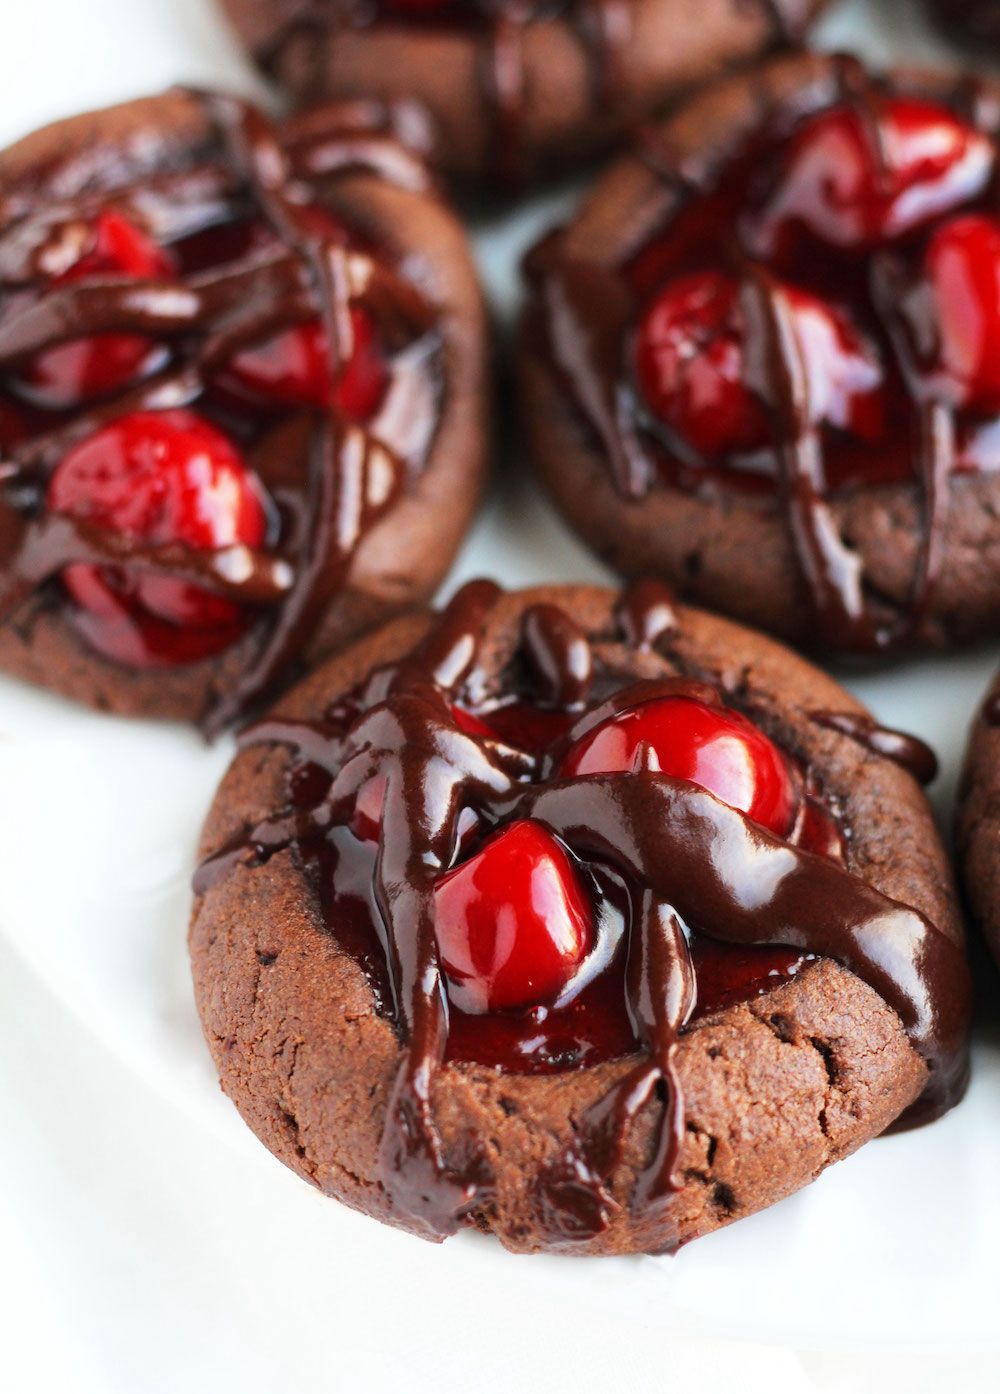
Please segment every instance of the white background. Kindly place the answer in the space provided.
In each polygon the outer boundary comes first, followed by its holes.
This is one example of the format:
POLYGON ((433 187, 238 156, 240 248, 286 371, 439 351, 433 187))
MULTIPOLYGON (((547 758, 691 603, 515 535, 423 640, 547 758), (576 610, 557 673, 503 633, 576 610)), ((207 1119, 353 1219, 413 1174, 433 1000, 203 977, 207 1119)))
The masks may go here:
MULTIPOLYGON (((475 1235, 436 1248, 385 1229, 316 1196, 263 1152, 219 1094, 191 1004, 183 942, 193 841, 230 746, 207 750, 188 732, 100 718, 9 682, 0 688, 0 1390, 86 1394, 225 1391, 541 1391, 769 1389, 851 1391, 882 1388, 994 1390, 1000 1381, 995 1254, 1000 1240, 1000 1030, 987 1019, 977 1033, 975 1081, 968 1101, 934 1129, 875 1143, 792 1200, 667 1259, 588 1261, 514 1259, 475 1235)), ((0 0, 0 145, 50 119, 181 81, 254 86, 209 0, 0 0)), ((609 578, 560 527, 513 459, 448 583, 484 571, 509 583, 609 578)), ((997 649, 846 679, 886 722, 916 730, 938 748, 945 771, 934 793, 946 821, 969 715, 1000 655, 997 649)), ((821 36, 878 58, 944 58, 902 0, 839 5, 821 36)), ((514 311, 516 255, 565 205, 564 194, 479 231, 480 262, 502 319, 514 311)))

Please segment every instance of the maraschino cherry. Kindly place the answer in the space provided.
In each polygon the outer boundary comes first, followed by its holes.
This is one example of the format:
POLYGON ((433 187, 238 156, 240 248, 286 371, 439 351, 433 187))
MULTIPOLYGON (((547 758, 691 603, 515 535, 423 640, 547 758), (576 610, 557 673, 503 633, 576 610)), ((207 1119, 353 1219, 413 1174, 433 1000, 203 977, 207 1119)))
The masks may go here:
POLYGON ((559 777, 576 777, 647 770, 697 784, 782 838, 791 832, 798 808, 798 796, 787 761, 768 736, 739 713, 692 698, 679 696, 655 699, 623 710, 582 735, 570 748, 559 765, 559 777))
MULTIPOLYGON (((153 372, 166 361, 168 350, 162 345, 143 335, 112 332, 103 332, 46 349, 31 361, 16 380, 16 389, 34 404, 53 410, 68 409, 83 402, 119 391, 129 383, 153 372)), ((82 247, 76 260, 49 280, 47 290, 89 278, 120 277, 131 279, 163 279, 175 274, 173 258, 132 221, 112 207, 99 212, 90 231, 89 245, 82 247)))
MULTIPOLYGON (((652 413, 697 456, 708 459, 757 451, 766 447, 774 435, 764 403, 747 382, 747 327, 737 279, 714 270, 689 273, 667 284, 644 313, 638 328, 635 362, 640 389, 652 413)), ((873 349, 859 336, 846 315, 796 287, 781 288, 792 314, 807 379, 811 419, 867 439, 879 437, 884 425, 882 374, 873 349)))
POLYGON ((244 349, 231 360, 217 384, 228 394, 253 407, 327 409, 332 405, 355 422, 366 423, 376 414, 385 396, 390 371, 371 315, 360 305, 350 309, 350 322, 353 342, 347 362, 335 379, 330 372, 327 335, 317 320, 283 332, 269 341, 244 349))
MULTIPOLYGON (((384 347, 373 317, 362 304, 353 304, 349 313, 351 343, 340 346, 342 365, 336 375, 331 374, 327 334, 318 319, 305 322, 235 354, 217 380, 217 386, 241 405, 267 410, 289 408, 337 409, 356 422, 366 423, 378 412, 388 388, 390 373, 384 347)), ((303 209, 303 217, 314 232, 340 245, 348 240, 347 231, 331 213, 315 204, 303 209)), ((267 227, 254 224, 243 228, 247 251, 268 249, 275 239, 267 227)))
MULTIPOLYGON (((53 474, 46 497, 49 510, 112 529, 139 541, 156 544, 180 542, 208 551, 238 542, 257 548, 265 542, 267 521, 260 488, 234 444, 218 428, 188 410, 136 413, 108 425, 69 451, 53 474)), ((248 618, 240 606, 189 583, 126 568, 76 564, 65 569, 62 581, 75 606, 74 623, 92 647, 105 656, 134 668, 191 663, 221 651, 241 636, 248 618)))
POLYGON ((993 216, 970 214, 947 221, 934 231, 924 252, 923 269, 917 289, 903 300, 902 315, 910 327, 918 368, 926 373, 928 390, 958 409, 991 416, 1000 412, 1000 220, 993 216))
POLYGON ((991 141, 945 108, 924 100, 896 97, 873 101, 870 108, 846 103, 805 121, 789 139, 778 178, 764 205, 744 222, 744 232, 753 255, 781 264, 795 261, 802 233, 826 245, 849 251, 867 251, 927 224, 932 218, 956 208, 983 191, 995 166, 991 141))
POLYGON ((452 1002, 463 1011, 478 1014, 538 1006, 552 1001, 568 986, 592 947, 594 936, 592 910, 581 878, 565 848, 542 825, 525 819, 508 825, 486 841, 474 855, 441 878, 435 890, 435 931, 452 1002))

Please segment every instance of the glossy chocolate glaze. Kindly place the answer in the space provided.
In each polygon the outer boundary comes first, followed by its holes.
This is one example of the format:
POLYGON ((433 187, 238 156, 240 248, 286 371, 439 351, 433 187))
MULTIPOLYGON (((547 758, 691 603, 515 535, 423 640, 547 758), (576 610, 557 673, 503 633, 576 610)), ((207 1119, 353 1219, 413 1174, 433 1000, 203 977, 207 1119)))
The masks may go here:
MULTIPOLYGON (((368 968, 382 1002, 396 1022, 405 1055, 386 1110, 379 1178, 398 1215, 439 1239, 488 1206, 492 1181, 482 1139, 474 1140, 463 1164, 445 1161, 430 1097, 435 1073, 449 1057, 449 1024, 455 1020, 459 1058, 475 1060, 479 1021, 483 1062, 515 1069, 560 1069, 628 1053, 629 1068, 582 1119, 573 1146, 539 1177, 534 1202, 550 1245, 570 1247, 601 1232, 616 1204, 608 1189, 631 1124, 650 1101, 659 1113, 656 1147, 630 1203, 651 1218, 666 1207, 679 1182, 673 1173, 684 1126, 684 1099, 675 1067, 678 1037, 699 1010, 699 963, 705 978, 702 1012, 792 977, 814 954, 833 957, 871 985, 894 1009, 930 1069, 920 1115, 932 1117, 955 1103, 964 1089, 970 987, 963 953, 919 913, 882 895, 833 860, 779 839, 699 787, 651 771, 560 780, 555 774, 568 743, 622 709, 669 694, 722 704, 718 688, 686 677, 629 683, 572 719, 561 740, 540 757, 461 727, 454 708, 482 690, 476 651, 499 588, 481 580, 460 591, 414 650, 395 665, 374 670, 358 691, 334 704, 322 722, 266 720, 248 729, 240 745, 284 744, 294 752, 288 804, 273 817, 234 838, 199 868, 194 889, 202 894, 240 865, 257 865, 290 846, 320 877, 331 929, 368 968), (557 835, 590 876, 608 919, 599 929, 600 974, 582 986, 583 1019, 522 1016, 520 1034, 486 1019, 464 1019, 450 1008, 434 937, 434 886, 462 854, 463 822, 471 809, 484 833, 513 819, 536 818, 557 835), (386 780, 378 845, 365 851, 362 874, 347 831, 358 794, 373 778, 386 780), (534 1030, 545 1037, 532 1059, 515 1054, 534 1030), (373 951, 362 926, 374 921, 383 954, 373 951), (615 985, 621 993, 616 1011, 605 1011, 615 985), (584 1000, 599 982, 596 1004, 584 1000)), ((521 634, 534 654, 527 663, 547 694, 579 692, 579 632, 568 615, 555 622, 548 606, 528 612, 521 634), (557 654, 567 655, 569 673, 553 673, 557 654)), ((647 582, 621 602, 625 634, 669 634, 670 596, 647 582)))
MULTIPOLYGON (((632 34, 634 0, 460 0, 459 4, 445 6, 440 14, 410 15, 385 11, 375 0, 306 0, 292 7, 284 25, 255 56, 266 71, 275 71, 288 41, 304 31, 330 38, 340 28, 367 28, 377 25, 470 29, 481 37, 480 80, 482 95, 492 115, 492 163, 494 175, 504 184, 517 185, 524 175, 523 130, 527 93, 524 48, 525 35, 532 25, 559 17, 571 26, 590 61, 592 99, 596 110, 613 107, 624 91, 620 57, 632 34)), ((783 0, 764 0, 783 33, 786 28, 783 0)))
POLYGON ((982 716, 987 725, 994 727, 1000 727, 1000 693, 996 693, 988 697, 984 703, 982 709, 982 716))
MULTIPOLYGON (((758 348, 748 367, 751 388, 764 404, 775 433, 776 504, 783 512, 805 595, 824 645, 844 652, 881 653, 910 644, 928 612, 938 581, 956 447, 956 412, 948 401, 935 397, 898 328, 891 257, 873 257, 872 297, 917 425, 912 474, 921 489, 923 523, 909 602, 888 618, 880 615, 868 594, 860 558, 839 533, 825 481, 823 441, 809 417, 803 358, 794 333, 791 308, 777 278, 747 255, 734 236, 728 251, 729 266, 741 279, 740 305, 747 327, 747 347, 758 348)), ((657 463, 641 428, 641 414, 627 381, 626 349, 638 309, 628 261, 637 254, 630 229, 622 229, 622 262, 611 267, 564 255, 561 233, 550 234, 528 257, 525 270, 535 286, 540 311, 536 339, 603 449, 614 484, 624 499, 642 499, 658 482, 657 463)), ((761 117, 761 130, 786 130, 797 120, 838 104, 853 107, 872 136, 872 148, 885 166, 878 109, 889 89, 850 56, 834 58, 830 90, 800 93, 761 117)), ((636 156, 668 186, 667 227, 699 198, 709 197, 722 186, 741 150, 707 151, 697 159, 680 160, 660 132, 642 133, 636 156)), ((1000 121, 995 105, 975 78, 957 79, 949 101, 959 115, 996 143, 1000 121)))
MULTIPOLYGON (((7 619, 70 563, 123 564, 178 579, 263 610, 254 651, 244 672, 203 716, 207 733, 216 732, 265 696, 310 636, 367 529, 389 508, 430 444, 437 412, 437 388, 432 385, 438 315, 433 306, 384 259, 316 233, 308 179, 363 170, 412 189, 426 186, 426 173, 362 107, 345 108, 343 128, 327 119, 302 129, 286 148, 262 113, 233 97, 192 92, 208 119, 216 147, 212 158, 182 175, 154 176, 114 191, 107 200, 135 208, 164 244, 190 237, 231 217, 260 216, 277 236, 279 249, 264 260, 257 256, 157 282, 92 276, 54 287, 0 317, 0 372, 12 372, 52 345, 106 331, 138 332, 173 346, 176 362, 107 400, 80 408, 6 451, 0 466, 0 619, 7 619), (351 341, 349 305, 366 302, 396 353, 393 378, 424 384, 410 395, 413 421, 398 448, 379 437, 379 420, 364 428, 334 413, 295 413, 250 443, 249 461, 282 515, 282 527, 272 552, 234 546, 213 553, 177 544, 153 547, 43 511, 46 483, 65 452, 109 423, 138 410, 159 410, 196 403, 217 371, 240 350, 318 315, 331 345, 331 375, 351 341)), ((30 285, 45 273, 40 261, 53 230, 91 217, 101 204, 83 194, 75 202, 54 207, 0 203, 0 280, 9 286, 30 285)))
POLYGON ((838 732, 861 744, 880 757, 891 760, 909 773, 923 786, 933 782, 939 771, 938 760, 933 750, 919 738, 904 732, 882 726, 866 714, 850 712, 817 711, 810 714, 817 724, 838 732))

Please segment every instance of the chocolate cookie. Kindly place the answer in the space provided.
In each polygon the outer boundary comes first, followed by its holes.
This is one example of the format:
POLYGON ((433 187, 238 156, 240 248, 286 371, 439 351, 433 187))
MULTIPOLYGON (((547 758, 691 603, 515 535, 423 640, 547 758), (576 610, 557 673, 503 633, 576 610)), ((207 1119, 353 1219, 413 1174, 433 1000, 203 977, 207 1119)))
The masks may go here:
POLYGON ((973 46, 981 53, 984 48, 1000 51, 1000 11, 995 0, 927 0, 931 14, 942 30, 966 44, 973 46))
POLYGON ((195 719, 216 730, 331 650, 431 594, 449 565, 480 496, 486 450, 485 322, 480 290, 462 229, 431 188, 425 166, 394 134, 413 125, 408 110, 364 104, 325 108, 276 131, 260 112, 230 96, 178 91, 57 123, 0 155, 0 668, 92 705, 124 713, 195 719))
POLYGON ((263 69, 304 104, 330 98, 409 95, 424 104, 436 124, 441 165, 459 178, 516 183, 544 166, 567 165, 600 151, 616 136, 698 84, 781 45, 797 42, 827 0, 704 0, 695 7, 686 0, 309 0, 222 0, 234 26, 263 69))
POLYGON ((525 328, 521 369, 525 426, 541 476, 575 530, 624 574, 657 574, 694 600, 821 651, 873 653, 970 641, 996 631, 1000 616, 1000 312, 993 290, 1000 275, 1000 219, 996 218, 999 89, 964 78, 898 74, 877 80, 847 57, 811 55, 779 60, 709 91, 646 137, 599 182, 574 219, 536 248, 527 265, 534 289, 525 328))
POLYGON ((621 599, 603 589, 549 588, 505 595, 490 582, 472 582, 441 613, 401 619, 324 665, 246 734, 205 825, 190 939, 197 1003, 223 1086, 261 1140, 305 1180, 371 1216, 434 1240, 474 1224, 513 1250, 600 1254, 666 1250, 784 1197, 900 1118, 927 1120, 954 1104, 965 1088, 969 983, 949 869, 916 777, 933 776, 934 758, 917 740, 883 730, 834 682, 772 642, 706 613, 676 606, 658 583, 639 583, 621 599))
POLYGON ((972 725, 960 787, 956 829, 957 848, 964 888, 971 911, 981 927, 993 955, 1000 964, 1000 678, 998 674, 972 725))

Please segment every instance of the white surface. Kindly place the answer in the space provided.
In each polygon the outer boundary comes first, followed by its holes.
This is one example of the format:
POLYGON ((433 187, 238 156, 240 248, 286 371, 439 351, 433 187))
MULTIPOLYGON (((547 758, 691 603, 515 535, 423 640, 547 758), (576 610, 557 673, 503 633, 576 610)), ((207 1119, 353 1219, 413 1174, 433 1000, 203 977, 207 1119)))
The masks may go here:
MULTIPOLYGON (((970 1098, 934 1129, 877 1142, 788 1202, 694 1245, 673 1260, 518 1260, 473 1235, 435 1249, 323 1202, 266 1155, 219 1093, 191 1002, 184 943, 193 842, 230 747, 207 749, 188 731, 101 718, 7 681, 0 687, 0 932, 0 1050, 0 1256, 12 1290, 0 1307, 0 1389, 14 1361, 11 1389, 91 1391, 335 1389, 456 1388, 523 1390, 688 1387, 702 1392, 737 1379, 741 1388, 862 1389, 888 1376, 890 1352, 943 1351, 908 1363, 912 1389, 946 1375, 949 1389, 991 1387, 952 1353, 998 1350, 993 1258, 1000 1235, 1000 1034, 980 1033, 970 1098), (846 1353, 866 1349, 861 1368, 846 1353)), ((208 0, 3 0, 0 10, 4 81, 0 144, 51 118, 182 80, 252 85, 208 0)), ((512 586, 547 579, 603 579, 607 575, 567 534, 521 472, 505 469, 503 498, 495 494, 463 552, 450 583, 486 572, 512 586)), ((846 680, 886 722, 916 731, 937 747, 945 771, 935 794, 946 817, 968 718, 999 656, 997 649, 846 680)), ((885 2, 892 14, 876 40, 865 3, 841 6, 824 31, 830 43, 855 39, 871 57, 932 55, 909 9, 885 2)), ((515 258, 564 200, 555 199, 479 233, 486 282, 510 316, 515 258)))

